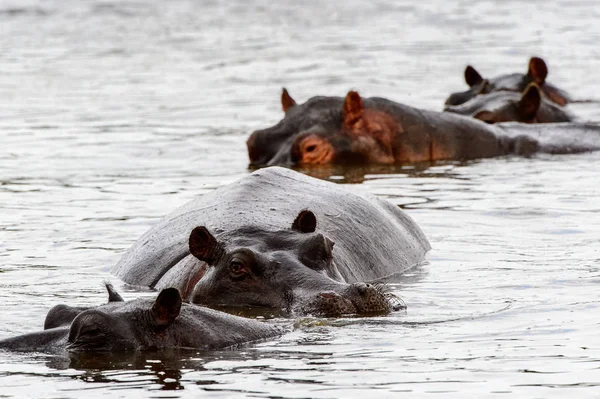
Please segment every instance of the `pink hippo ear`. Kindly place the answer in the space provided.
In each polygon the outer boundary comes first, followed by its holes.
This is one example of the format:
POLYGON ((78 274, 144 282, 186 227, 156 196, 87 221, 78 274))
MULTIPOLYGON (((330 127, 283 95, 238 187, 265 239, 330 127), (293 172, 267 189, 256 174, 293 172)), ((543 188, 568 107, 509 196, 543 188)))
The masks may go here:
POLYGON ((362 100, 359 94, 355 91, 350 91, 346 96, 344 101, 343 110, 344 123, 346 127, 351 127, 355 124, 361 119, 363 112, 364 108, 362 100))
POLYGON ((525 90, 520 100, 519 100, 517 108, 520 115, 527 119, 533 120, 535 117, 542 101, 540 92, 538 87, 535 83, 531 83, 525 90))
POLYGON ((292 229, 298 231, 302 233, 311 233, 315 231, 317 223, 316 217, 312 211, 308 210, 302 210, 298 215, 294 221, 292 225, 292 229))
POLYGON ((540 58, 536 57, 532 57, 529 62, 528 73, 532 80, 540 86, 544 84, 546 78, 548 73, 548 69, 546 64, 544 60, 540 58))
POLYGON ((467 84, 471 87, 472 87, 482 82, 483 78, 482 77, 472 66, 468 65, 465 69, 464 74, 465 80, 467 84))
POLYGON ((182 300, 179 291, 175 288, 168 288, 161 291, 152 307, 152 314, 156 325, 163 327, 172 323, 179 315, 182 304, 182 300))
POLYGON ((191 254, 200 260, 205 262, 209 265, 214 265, 220 259, 224 252, 224 250, 222 246, 208 230, 203 226, 199 226, 194 228, 189 237, 189 249, 191 254))
POLYGON ((284 112, 287 112, 288 110, 289 109, 297 104, 295 100, 290 96, 286 88, 283 88, 282 91, 281 98, 282 108, 284 112))

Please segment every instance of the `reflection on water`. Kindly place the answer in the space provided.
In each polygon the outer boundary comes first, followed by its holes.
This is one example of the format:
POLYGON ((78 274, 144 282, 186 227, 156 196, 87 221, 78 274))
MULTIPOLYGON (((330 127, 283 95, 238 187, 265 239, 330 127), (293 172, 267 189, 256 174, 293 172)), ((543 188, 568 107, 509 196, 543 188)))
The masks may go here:
MULTIPOLYGON (((304 2, 152 0, 137 1, 7 0, 0 3, 0 338, 41 329, 46 311, 58 302, 80 307, 105 302, 104 280, 112 281, 127 299, 156 294, 136 287, 125 286, 107 273, 125 249, 162 216, 193 198, 249 173, 245 141, 251 131, 275 124, 282 116, 279 92, 285 85, 299 102, 316 95, 344 95, 349 89, 439 111, 447 94, 464 88, 462 73, 468 63, 487 76, 524 70, 530 55, 544 56, 549 66, 549 80, 581 99, 598 98, 599 38, 595 2, 503 2, 451 3, 432 0, 417 3, 386 1, 304 2)), ((49 356, 0 352, 0 395, 8 397, 180 396, 209 391, 212 396, 343 398, 400 396, 483 397, 505 394, 511 397, 596 397, 599 383, 599 275, 600 205, 597 170, 600 153, 569 156, 542 156, 388 167, 302 169, 308 174, 381 196, 406 209, 429 237, 433 248, 426 263, 388 281, 394 293, 406 301, 407 309, 385 317, 283 320, 277 314, 269 323, 295 323, 295 329, 282 337, 233 350, 205 352, 49 356)), ((577 103, 571 110, 585 120, 600 120, 598 103, 577 103)))

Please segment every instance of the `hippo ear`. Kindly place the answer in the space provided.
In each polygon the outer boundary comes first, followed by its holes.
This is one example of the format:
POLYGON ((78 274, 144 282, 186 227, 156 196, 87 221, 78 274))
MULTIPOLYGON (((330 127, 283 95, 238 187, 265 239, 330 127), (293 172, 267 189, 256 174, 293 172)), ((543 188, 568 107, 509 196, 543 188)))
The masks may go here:
POLYGON ((539 85, 543 85, 547 76, 548 72, 547 66, 544 60, 540 58, 536 57, 532 57, 529 62, 528 75, 533 81, 539 85))
POLYGON ((191 254, 200 260, 205 262, 209 265, 214 265, 220 259, 224 252, 224 250, 222 246, 208 230, 203 226, 199 226, 194 228, 189 237, 189 249, 191 254))
POLYGON ((361 98, 359 94, 355 91, 350 91, 345 98, 343 109, 344 124, 348 127, 351 127, 361 119, 363 112, 364 106, 361 98))
POLYGON ((157 326, 166 326, 173 322, 179 315, 182 304, 182 300, 179 291, 175 288, 168 288, 161 291, 151 309, 154 320, 157 326))
POLYGON ((527 120, 533 120, 535 117, 540 106, 542 100, 538 86, 534 83, 531 83, 526 89, 518 103, 517 108, 520 115, 527 120))
POLYGON ((108 294, 108 302, 123 302, 124 300, 118 292, 114 289, 113 285, 107 282, 105 284, 108 294))
POLYGON ((298 231, 302 233, 311 233, 315 231, 317 223, 316 217, 312 211, 308 210, 302 210, 298 215, 294 221, 292 225, 292 229, 298 231))
POLYGON ((289 109, 297 104, 295 100, 290 96, 286 88, 283 88, 281 96, 281 100, 282 106, 284 112, 287 112, 288 110, 289 109))
POLYGON ((482 77, 472 66, 468 65, 465 69, 464 74, 465 80, 467 84, 471 87, 472 87, 482 82, 483 78, 482 77))

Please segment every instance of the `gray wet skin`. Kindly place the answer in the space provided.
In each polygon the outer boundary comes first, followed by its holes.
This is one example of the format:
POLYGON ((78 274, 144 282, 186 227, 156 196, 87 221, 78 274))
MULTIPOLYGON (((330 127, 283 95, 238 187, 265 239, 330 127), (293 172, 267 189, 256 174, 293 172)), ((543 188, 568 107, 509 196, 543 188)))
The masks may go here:
POLYGON ((544 98, 535 84, 530 84, 522 94, 510 91, 498 91, 485 94, 480 94, 464 103, 459 105, 445 107, 444 111, 473 117, 488 123, 508 122, 512 121, 526 123, 547 123, 568 122, 576 120, 567 110, 544 98))
POLYGON ((125 302, 113 300, 107 304, 83 310, 72 308, 72 321, 66 325, 67 319, 61 311, 60 321, 54 309, 50 311, 45 324, 57 326, 40 332, 31 333, 0 341, 0 349, 20 351, 40 351, 57 352, 66 350, 73 351, 108 352, 154 350, 171 348, 186 349, 214 349, 232 346, 276 336, 282 333, 281 329, 271 325, 190 304, 182 303, 178 289, 168 288, 161 291, 156 299, 139 299, 125 302))
POLYGON ((469 89, 463 92, 452 93, 445 102, 445 106, 454 106, 462 104, 481 94, 491 93, 497 91, 512 91, 522 93, 532 83, 536 83, 540 88, 545 98, 558 105, 563 106, 572 101, 569 95, 564 91, 546 81, 548 73, 548 69, 544 60, 538 57, 532 57, 529 62, 527 73, 519 73, 505 74, 494 78, 484 79, 478 71, 470 65, 465 68, 464 77, 469 89))
POLYGON ((423 261, 430 246, 422 231, 402 210, 386 201, 374 197, 354 194, 335 184, 315 179, 288 169, 274 167, 259 170, 237 181, 198 198, 169 215, 144 235, 125 253, 114 271, 128 284, 146 285, 155 288, 170 286, 179 288, 185 300, 218 308, 264 308, 287 314, 312 314, 335 316, 347 314, 386 313, 398 307, 400 302, 381 286, 365 283, 403 271, 423 261))

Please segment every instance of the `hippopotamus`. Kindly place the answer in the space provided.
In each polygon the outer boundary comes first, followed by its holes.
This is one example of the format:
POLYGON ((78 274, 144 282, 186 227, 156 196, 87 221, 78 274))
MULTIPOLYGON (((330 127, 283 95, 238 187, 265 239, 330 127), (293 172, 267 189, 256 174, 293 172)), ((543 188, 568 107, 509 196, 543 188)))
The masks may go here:
POLYGON ((401 164, 450 160, 465 160, 513 154, 528 155, 536 152, 559 153, 575 153, 600 149, 600 125, 586 123, 571 123, 537 124, 541 129, 529 129, 527 124, 504 123, 493 125, 465 116, 451 113, 422 110, 381 98, 363 98, 355 91, 349 91, 345 98, 320 96, 311 98, 303 104, 292 103, 290 94, 284 89, 282 99, 285 117, 273 127, 253 132, 246 142, 251 166, 280 165, 284 166, 324 164, 401 164))
POLYGON ((522 94, 520 93, 508 91, 497 91, 485 94, 478 95, 460 105, 446 106, 444 111, 473 117, 488 123, 508 122, 513 121, 525 123, 547 123, 570 122, 575 120, 574 116, 564 108, 555 104, 542 96, 538 87, 535 83, 531 83, 522 94))
POLYGON ((36 351, 47 352, 78 351, 106 352, 169 349, 201 349, 205 350, 224 348, 281 335, 284 331, 276 326, 255 320, 232 315, 192 304, 183 303, 179 291, 173 287, 161 290, 156 299, 148 298, 126 301, 113 299, 106 304, 91 308, 71 308, 65 305, 59 305, 51 310, 46 318, 45 326, 49 327, 42 331, 30 333, 0 341, 0 349, 19 351, 36 351))
POLYGON ((387 291, 377 280, 403 271, 422 262, 430 246, 424 234, 414 221, 399 208, 384 200, 372 196, 353 193, 333 183, 319 180, 285 168, 273 167, 258 170, 234 183, 224 186, 197 198, 173 212, 144 234, 122 257, 112 271, 126 283, 160 289, 167 286, 179 288, 184 298, 192 302, 222 309, 251 307, 279 311, 283 314, 315 314, 329 316, 349 314, 381 314, 402 307, 402 302, 387 291))
POLYGON ((454 93, 449 96, 445 102, 445 105, 451 106, 459 105, 467 101, 480 94, 484 94, 497 91, 512 91, 522 93, 530 83, 536 83, 540 88, 546 98, 551 101, 561 106, 563 106, 572 101, 571 97, 563 90, 545 81, 548 74, 548 69, 544 60, 538 57, 532 57, 529 62, 527 74, 520 73, 506 74, 490 79, 484 79, 472 66, 468 65, 465 70, 464 75, 466 83, 471 87, 467 91, 454 93))

